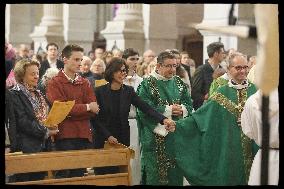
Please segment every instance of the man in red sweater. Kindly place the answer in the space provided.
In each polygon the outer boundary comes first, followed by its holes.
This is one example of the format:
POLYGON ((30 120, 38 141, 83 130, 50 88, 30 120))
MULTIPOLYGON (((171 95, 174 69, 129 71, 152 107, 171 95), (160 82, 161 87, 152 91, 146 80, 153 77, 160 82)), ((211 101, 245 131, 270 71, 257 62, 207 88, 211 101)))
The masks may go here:
MULTIPOLYGON (((75 104, 64 121, 58 125, 59 132, 55 138, 55 142, 56 150, 60 151, 73 150, 78 150, 92 148, 92 132, 90 122, 90 118, 99 112, 99 107, 96 101, 96 98, 92 88, 88 80, 79 76, 81 62, 83 55, 83 48, 77 45, 68 44, 62 51, 62 57, 64 64, 64 69, 59 72, 57 76, 54 77, 49 81, 47 89, 47 97, 52 105, 55 100, 63 102, 75 100, 75 104)), ((84 176, 85 169, 75 169, 71 170, 58 171, 57 178, 84 176)))

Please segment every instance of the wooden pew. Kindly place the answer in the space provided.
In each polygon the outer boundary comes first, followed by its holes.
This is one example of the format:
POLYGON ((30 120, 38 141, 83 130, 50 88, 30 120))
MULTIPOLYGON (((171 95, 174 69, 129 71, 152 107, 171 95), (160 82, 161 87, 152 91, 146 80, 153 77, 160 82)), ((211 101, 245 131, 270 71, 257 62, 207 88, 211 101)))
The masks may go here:
POLYGON ((51 172, 51 171, 68 169, 85 168, 97 167, 112 166, 120 166, 120 173, 113 174, 99 175, 88 175, 81 177, 63 178, 57 179, 53 178, 49 178, 44 180, 21 182, 7 183, 10 184, 52 184, 61 185, 74 184, 97 185, 105 186, 126 185, 131 185, 131 177, 130 158, 133 158, 134 152, 132 149, 126 148, 116 148, 112 149, 111 148, 107 149, 101 149, 79 150, 66 151, 44 152, 32 154, 20 154, 15 155, 9 154, 5 154, 5 174, 8 175, 19 173, 23 173, 45 171, 51 172))

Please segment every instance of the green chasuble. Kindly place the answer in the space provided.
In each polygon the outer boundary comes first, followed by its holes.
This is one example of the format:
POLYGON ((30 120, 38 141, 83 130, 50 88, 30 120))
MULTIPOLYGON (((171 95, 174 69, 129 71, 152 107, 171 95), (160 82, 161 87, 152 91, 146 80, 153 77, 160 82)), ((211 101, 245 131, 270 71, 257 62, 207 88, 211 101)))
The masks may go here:
POLYGON ((206 103, 190 116, 184 119, 177 121, 175 134, 175 148, 176 160, 179 168, 183 170, 183 174, 191 185, 246 185, 248 181, 250 170, 254 155, 256 154, 258 147, 254 142, 244 135, 237 121, 240 116, 247 98, 256 92, 256 87, 250 82, 247 88, 237 90, 231 87, 227 84, 219 88, 209 99, 206 103))
MULTIPOLYGON (((183 185, 183 176, 181 171, 177 168, 175 160, 173 142, 174 144, 174 134, 170 132, 164 137, 154 133, 153 131, 158 123, 148 116, 137 109, 137 122, 139 133, 139 138, 141 145, 141 161, 142 183, 144 185, 183 185)), ((166 109, 166 105, 170 105, 174 103, 183 104, 190 115, 192 108, 192 102, 185 83, 177 76, 175 76, 169 80, 156 79, 159 77, 150 76, 149 78, 143 80, 143 81, 138 88, 137 93, 141 98, 157 111, 168 117, 172 115, 166 115, 165 111, 166 109)), ((183 117, 172 117, 173 120, 177 120, 183 117)))
POLYGON ((212 96, 213 93, 216 92, 216 91, 219 87, 224 85, 228 83, 228 80, 222 77, 217 77, 219 78, 214 79, 210 86, 209 91, 209 97, 212 96))

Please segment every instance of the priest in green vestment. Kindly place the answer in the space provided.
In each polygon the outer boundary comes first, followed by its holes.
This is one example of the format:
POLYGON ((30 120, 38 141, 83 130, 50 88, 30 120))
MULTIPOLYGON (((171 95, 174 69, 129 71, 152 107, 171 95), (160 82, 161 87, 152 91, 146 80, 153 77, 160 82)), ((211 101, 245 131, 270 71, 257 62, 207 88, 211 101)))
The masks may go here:
MULTIPOLYGON (((163 125, 158 124, 152 119, 141 111, 137 110, 137 121, 139 134, 139 138, 141 145, 141 159, 142 185, 176 185, 183 186, 183 175, 181 171, 176 165, 174 153, 174 133, 167 131, 163 125)), ((154 70, 146 80, 145 78, 138 88, 137 92, 140 97, 155 109, 165 115, 166 117, 171 118, 176 121, 189 115, 192 111, 192 101, 186 85, 181 78, 175 75, 177 65, 175 57, 171 52, 161 52, 157 59, 157 65, 156 70, 154 70)))
POLYGON ((224 85, 228 83, 229 79, 229 76, 227 72, 226 73, 219 77, 213 80, 211 84, 210 83, 209 93, 208 97, 212 96, 212 95, 219 87, 224 85))
POLYGON ((242 132, 240 125, 240 116, 248 97, 255 93, 257 89, 254 84, 250 83, 247 79, 248 67, 245 56, 238 54, 230 56, 228 70, 231 78, 227 84, 218 88, 203 106, 186 118, 176 122, 176 129, 174 133, 174 143, 176 160, 178 168, 182 169, 184 175, 191 185, 247 185, 251 166, 254 156, 258 150, 258 146, 242 132))

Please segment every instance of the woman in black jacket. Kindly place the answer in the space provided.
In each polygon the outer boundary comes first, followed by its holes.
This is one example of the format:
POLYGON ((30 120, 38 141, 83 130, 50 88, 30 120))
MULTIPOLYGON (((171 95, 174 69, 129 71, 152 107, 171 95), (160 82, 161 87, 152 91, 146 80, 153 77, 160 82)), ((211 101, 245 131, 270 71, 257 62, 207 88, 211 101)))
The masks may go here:
MULTIPOLYGON (((17 84, 11 89, 12 97, 12 101, 15 117, 16 122, 17 142, 18 150, 24 153, 34 153, 43 151, 45 146, 46 141, 49 136, 54 135, 59 131, 55 129, 51 130, 44 126, 43 122, 47 117, 49 111, 49 107, 46 100, 43 96, 36 88, 38 83, 39 75, 39 63, 28 59, 22 59, 17 62, 14 69, 15 77, 17 84)), ((18 174, 16 177, 16 181, 40 180, 44 178, 45 173, 26 173, 24 174, 18 174)))
MULTIPOLYGON (((99 113, 95 118, 93 123, 95 127, 94 142, 95 148, 104 148, 104 142, 107 141, 112 144, 121 143, 127 146, 131 145, 130 144, 130 128, 128 120, 129 113, 131 104, 138 108, 145 113, 152 117, 156 122, 166 126, 166 129, 170 130, 174 127, 175 123, 160 113, 156 111, 145 102, 141 100, 139 96, 135 92, 133 87, 129 86, 123 84, 123 81, 127 74, 127 66, 124 59, 118 58, 113 58, 107 66, 105 73, 105 78, 109 83, 100 87, 96 88, 95 92, 100 109, 99 113)), ((97 175, 98 174, 110 173, 112 171, 104 171, 100 172, 96 171, 97 175)))

